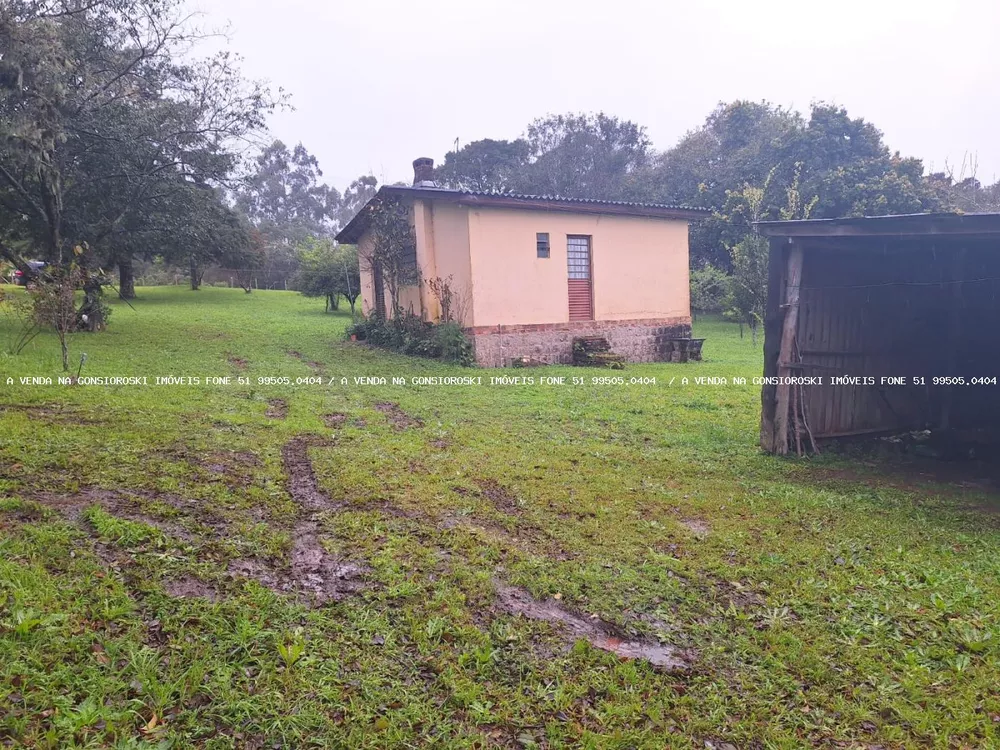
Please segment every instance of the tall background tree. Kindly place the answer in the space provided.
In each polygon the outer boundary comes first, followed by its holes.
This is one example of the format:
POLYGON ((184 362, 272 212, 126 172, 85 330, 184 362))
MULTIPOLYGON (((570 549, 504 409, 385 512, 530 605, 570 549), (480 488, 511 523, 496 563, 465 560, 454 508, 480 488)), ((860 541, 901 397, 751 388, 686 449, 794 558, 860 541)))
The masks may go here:
POLYGON ((641 182, 641 197, 659 202, 682 203, 712 209, 718 215, 694 228, 691 237, 692 262, 696 267, 707 263, 728 269, 732 258, 728 250, 751 232, 749 225, 731 221, 726 206, 729 194, 742 191, 745 185, 766 186, 760 209, 760 219, 778 219, 787 203, 786 191, 797 178, 797 191, 815 201, 812 218, 922 212, 940 207, 942 195, 924 178, 921 161, 891 153, 878 129, 861 118, 851 118, 843 108, 820 103, 812 106, 808 120, 795 112, 764 102, 739 101, 717 106, 701 128, 686 135, 675 147, 657 156, 641 182))
POLYGON ((27 256, 37 256, 57 265, 66 259, 70 248, 84 242, 107 262, 118 263, 123 297, 132 294, 131 259, 137 245, 123 235, 176 224, 156 214, 166 206, 179 211, 190 203, 168 199, 193 184, 221 185, 233 175, 238 149, 264 132, 266 117, 281 102, 262 84, 245 80, 239 72, 238 58, 224 53, 199 61, 190 56, 191 47, 201 38, 178 0, 96 0, 81 4, 49 0, 12 0, 0 6, 0 161, 0 254, 20 267, 27 256))
POLYGON ((518 179, 512 180, 516 190, 527 193, 582 198, 624 199, 636 191, 637 180, 647 167, 652 146, 643 126, 602 113, 553 115, 535 120, 527 128, 525 139, 529 149, 529 162, 518 179))
POLYGON ((342 228, 354 218, 375 194, 378 188, 377 179, 372 175, 362 175, 350 183, 341 196, 340 203, 337 209, 336 220, 338 228, 342 228))
POLYGON ((504 140, 482 139, 468 144, 460 149, 446 153, 443 164, 435 170, 436 179, 449 187, 457 189, 484 192, 506 192, 515 187, 529 165, 530 145, 525 139, 510 141, 504 140))
POLYGON ((236 207, 243 211, 264 238, 265 258, 262 271, 273 281, 278 280, 283 283, 293 277, 299 266, 297 247, 309 237, 329 237, 336 228, 340 203, 339 192, 321 181, 322 173, 318 161, 301 143, 290 149, 281 140, 275 140, 262 150, 236 194, 236 207))

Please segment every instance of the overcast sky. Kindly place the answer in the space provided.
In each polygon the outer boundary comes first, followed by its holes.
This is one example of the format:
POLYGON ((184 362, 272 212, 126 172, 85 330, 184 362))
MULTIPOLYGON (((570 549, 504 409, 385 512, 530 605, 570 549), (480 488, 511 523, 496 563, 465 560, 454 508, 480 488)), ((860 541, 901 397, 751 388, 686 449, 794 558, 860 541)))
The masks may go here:
POLYGON ((484 137, 515 139, 532 119, 550 113, 603 111, 643 124, 657 149, 667 149, 702 121, 720 100, 764 99, 806 112, 812 101, 834 102, 880 127, 890 148, 923 159, 927 170, 942 170, 946 161, 958 171, 966 154, 978 156, 978 179, 988 184, 1000 177, 1000 98, 995 94, 1000 77, 1000 4, 995 0, 841 0, 836 3, 805 3, 800 0, 603 2, 548 0, 380 0, 194 0, 194 7, 205 12, 202 24, 218 27, 230 22, 228 47, 244 56, 247 76, 266 78, 290 92, 296 110, 274 116, 272 133, 292 145, 300 141, 320 159, 326 181, 340 190, 357 175, 372 173, 385 182, 412 180, 412 159, 427 155, 440 162, 458 138, 461 144, 484 137))

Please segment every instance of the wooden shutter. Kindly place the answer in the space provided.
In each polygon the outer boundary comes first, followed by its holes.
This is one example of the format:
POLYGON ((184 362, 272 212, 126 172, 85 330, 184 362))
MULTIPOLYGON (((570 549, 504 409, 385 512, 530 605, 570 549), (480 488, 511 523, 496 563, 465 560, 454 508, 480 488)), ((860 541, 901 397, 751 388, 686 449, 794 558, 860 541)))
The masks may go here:
POLYGON ((570 235, 568 239, 567 249, 568 273, 569 321, 594 320, 591 268, 590 236, 574 236, 570 235))

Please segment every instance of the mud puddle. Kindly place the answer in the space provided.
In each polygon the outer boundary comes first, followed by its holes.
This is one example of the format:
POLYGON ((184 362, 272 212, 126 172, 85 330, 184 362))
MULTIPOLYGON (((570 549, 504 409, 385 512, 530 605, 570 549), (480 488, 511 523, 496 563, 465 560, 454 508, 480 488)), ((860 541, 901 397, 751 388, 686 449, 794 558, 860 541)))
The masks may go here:
POLYGON ((424 426, 423 421, 417 418, 412 417, 402 410, 397 403, 389 402, 379 402, 374 405, 374 409, 385 415, 387 420, 398 432, 412 427, 419 428, 424 426))
POLYGON ((516 497, 506 488, 493 479, 481 479, 475 481, 483 495, 499 510, 504 513, 511 515, 516 515, 521 513, 521 507, 516 497))
POLYGON ((654 643, 648 641, 627 639, 616 635, 612 626, 600 620, 584 618, 567 610, 552 600, 542 601, 536 600, 524 590, 497 582, 496 592, 502 606, 509 613, 559 625, 572 640, 584 639, 596 648, 607 651, 625 659, 645 660, 659 670, 667 672, 683 671, 691 668, 691 656, 684 650, 673 646, 654 643))
POLYGON ((265 415, 266 417, 274 419, 286 419, 288 410, 287 402, 283 399, 269 399, 265 415))
POLYGON ((139 503, 134 497, 113 491, 96 488, 85 488, 76 493, 68 494, 51 493, 47 492, 25 495, 26 499, 36 502, 54 511, 69 521, 76 523, 81 522, 81 514, 88 507, 98 505, 110 514, 121 519, 143 524, 159 530, 167 536, 187 542, 193 541, 192 535, 180 526, 167 520, 151 516, 141 510, 139 503))
POLYGON ((215 603, 219 598, 218 593, 212 586, 192 576, 183 576, 183 577, 164 581, 163 586, 165 593, 174 598, 200 598, 215 603))
POLYGON ((318 601, 337 600, 360 589, 362 585, 361 577, 365 569, 356 563, 335 559, 321 544, 318 537, 318 525, 310 520, 302 520, 296 526, 293 533, 293 546, 291 554, 291 574, 299 589, 314 596, 318 601))

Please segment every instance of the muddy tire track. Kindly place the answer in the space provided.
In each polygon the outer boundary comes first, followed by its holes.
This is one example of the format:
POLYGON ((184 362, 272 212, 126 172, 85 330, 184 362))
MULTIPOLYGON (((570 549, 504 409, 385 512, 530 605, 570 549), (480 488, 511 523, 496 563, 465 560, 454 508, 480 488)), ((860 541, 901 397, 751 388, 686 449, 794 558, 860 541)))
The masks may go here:
POLYGON ((326 493, 319 489, 308 450, 312 446, 334 445, 330 441, 311 436, 301 436, 292 439, 282 448, 282 456, 286 477, 286 486, 289 493, 297 504, 307 511, 334 511, 342 509, 343 504, 333 502, 326 493))
POLYGON ((124 520, 143 524, 158 530, 168 537, 188 543, 195 541, 192 534, 177 524, 165 519, 155 517, 143 512, 137 496, 131 494, 96 488, 84 488, 75 493, 65 494, 51 492, 31 493, 22 494, 24 498, 37 503, 55 512, 69 522, 79 524, 83 522, 82 514, 85 509, 91 506, 98 506, 111 515, 124 520))
POLYGON ((237 560, 230 564, 230 573, 250 575, 269 588, 280 591, 295 591, 318 603, 338 600, 363 588, 364 566, 358 563, 337 558, 325 549, 320 540, 320 525, 317 517, 318 513, 343 510, 343 504, 334 502, 319 488, 308 453, 311 445, 329 445, 333 443, 310 436, 301 436, 288 441, 282 451, 287 491, 302 510, 291 532, 292 546, 287 571, 270 570, 253 561, 237 560))
POLYGON ((570 641, 584 639, 596 648, 612 653, 624 659, 648 661, 656 670, 670 673, 689 671, 692 667, 694 654, 688 650, 644 640, 625 638, 610 624, 595 618, 586 618, 570 611, 553 600, 538 601, 526 591, 495 580, 494 585, 499 602, 507 613, 550 623, 558 627, 570 641))

